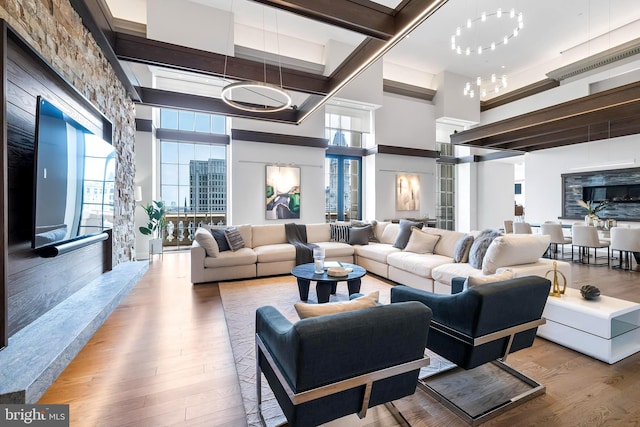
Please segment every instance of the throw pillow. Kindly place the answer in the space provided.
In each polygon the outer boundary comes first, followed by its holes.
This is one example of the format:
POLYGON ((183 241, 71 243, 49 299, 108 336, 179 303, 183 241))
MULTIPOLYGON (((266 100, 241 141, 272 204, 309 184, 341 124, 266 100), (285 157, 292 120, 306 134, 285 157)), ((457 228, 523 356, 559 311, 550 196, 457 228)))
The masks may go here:
POLYGON ((421 254, 433 253, 434 249, 440 238, 439 235, 427 233, 416 227, 412 227, 410 237, 408 242, 403 251, 411 252, 421 254))
POLYGON ((459 263, 464 263, 468 262, 470 249, 474 241, 473 235, 465 235, 458 240, 454 248, 454 262, 459 263))
POLYGON ((331 241, 337 242, 348 243, 349 241, 349 231, 350 225, 340 225, 332 223, 330 226, 331 237, 331 241))
POLYGON ((211 233, 213 237, 218 245, 219 251, 221 252, 230 250, 230 247, 226 239, 225 230, 224 228, 212 228, 211 233))
POLYGON ((365 227, 369 225, 370 226, 369 230, 369 234, 368 241, 371 242, 378 242, 378 240, 375 234, 375 228, 377 223, 376 219, 369 222, 367 221, 356 220, 352 220, 351 223, 352 227, 365 227))
POLYGON ((199 227, 196 231, 194 237, 196 241, 200 246, 204 248, 207 256, 212 257, 217 257, 219 253, 219 249, 217 244, 215 240, 210 232, 204 228, 199 227))
POLYGON ((231 250, 236 251, 240 249, 245 247, 243 238, 239 231, 237 227, 230 227, 225 230, 225 236, 231 250))
POLYGON ((371 225, 367 225, 363 227, 351 227, 349 231, 349 244, 354 245, 368 245, 369 241, 370 232, 372 228, 371 225))
POLYGON ((404 249, 408 243, 411 233, 412 227, 417 227, 422 228, 423 224, 420 222, 416 222, 408 220, 401 219, 399 223, 399 231, 394 244, 393 243, 393 247, 400 249, 404 249))
POLYGON ((295 309, 300 319, 315 317, 343 312, 352 311, 376 306, 379 298, 379 291, 375 291, 367 295, 347 301, 319 304, 311 304, 299 302, 294 304, 295 309))
POLYGON ((538 261, 548 249, 550 242, 550 236, 539 234, 510 234, 496 238, 488 248, 482 263, 482 270, 484 275, 496 273, 497 268, 534 263, 538 261))
POLYGON ((493 230, 484 230, 475 238, 473 243, 470 249, 469 256, 469 263, 473 268, 477 269, 481 269, 483 260, 488 248, 491 243, 496 237, 500 236, 500 232, 493 230))
POLYGON ((469 276, 465 281, 463 286, 463 290, 467 289, 471 287, 491 283, 513 279, 514 274, 512 271, 507 269, 507 270, 497 274, 477 276, 469 276))

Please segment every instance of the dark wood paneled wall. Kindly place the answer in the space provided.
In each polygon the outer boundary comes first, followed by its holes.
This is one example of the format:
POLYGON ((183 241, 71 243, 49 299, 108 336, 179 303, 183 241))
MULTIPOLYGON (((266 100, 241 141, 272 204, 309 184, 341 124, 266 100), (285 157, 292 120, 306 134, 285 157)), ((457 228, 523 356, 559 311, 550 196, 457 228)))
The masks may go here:
POLYGON ((43 96, 90 130, 111 139, 111 124, 62 77, 3 22, 4 42, 2 52, 4 74, 2 81, 5 118, 2 123, 2 130, 7 136, 3 139, 6 152, 6 162, 3 166, 2 187, 7 189, 3 205, 6 215, 0 219, 4 228, 2 256, 5 279, 3 280, 4 302, 0 304, 3 319, 0 331, 7 338, 77 291, 111 267, 112 239, 96 244, 53 258, 41 258, 31 248, 34 154, 37 96, 43 96))

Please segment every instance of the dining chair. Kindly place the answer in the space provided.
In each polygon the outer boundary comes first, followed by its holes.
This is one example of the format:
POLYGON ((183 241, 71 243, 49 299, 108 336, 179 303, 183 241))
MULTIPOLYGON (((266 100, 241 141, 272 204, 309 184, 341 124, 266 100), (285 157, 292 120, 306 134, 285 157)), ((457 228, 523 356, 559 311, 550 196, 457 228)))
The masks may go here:
POLYGON ((526 222, 514 222, 513 225, 513 230, 514 234, 532 234, 532 230, 530 224, 526 222))
MULTIPOLYGON (((542 234, 550 236, 549 257, 552 258, 557 258, 558 248, 559 244, 561 247, 562 259, 564 259, 564 246, 572 243, 572 239, 564 236, 562 226, 560 223, 546 222, 541 225, 540 230, 542 234)), ((573 259, 573 253, 572 256, 573 259)))
POLYGON ((514 221, 512 220, 505 220, 504 223, 504 230, 505 234, 508 234, 513 233, 513 227, 514 221))
POLYGON ((610 265, 610 242, 608 241, 600 240, 596 227, 583 225, 572 225, 572 261, 574 261, 574 246, 578 246, 578 257, 577 262, 590 264, 590 254, 592 248, 594 251, 594 261, 593 265, 610 265), (598 259, 597 250, 607 248, 607 263, 598 263, 597 260, 598 259))
POLYGON ((610 229, 611 247, 612 255, 615 251, 619 251, 619 265, 611 267, 633 271, 633 259, 631 255, 633 253, 635 257, 640 251, 640 228, 614 227, 610 229))

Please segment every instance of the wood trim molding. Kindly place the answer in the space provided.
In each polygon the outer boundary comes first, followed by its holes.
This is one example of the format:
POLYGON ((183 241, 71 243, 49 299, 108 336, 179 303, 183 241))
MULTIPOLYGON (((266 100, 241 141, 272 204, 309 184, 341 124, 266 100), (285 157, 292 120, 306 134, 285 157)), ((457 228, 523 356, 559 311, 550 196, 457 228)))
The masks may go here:
POLYGON ((237 117, 259 119, 292 124, 297 124, 298 111, 294 110, 287 110, 271 113, 266 117, 260 113, 247 112, 233 108, 224 103, 221 99, 183 93, 143 87, 136 87, 141 99, 138 104, 160 107, 186 109, 191 110, 222 114, 232 117, 237 117))
POLYGON ((386 79, 383 79, 383 92, 390 93, 428 101, 432 101, 437 91, 431 89, 386 79))
POLYGON ((136 118, 135 123, 136 131, 141 132, 153 132, 153 121, 149 119, 140 119, 136 118))
POLYGON ((400 147, 384 145, 377 145, 376 154, 387 154, 407 156, 415 157, 434 158, 440 158, 440 151, 420 149, 400 147))
POLYGON ((253 142, 268 143, 289 145, 298 146, 320 148, 326 149, 328 145, 328 140, 323 138, 308 137, 264 132, 236 129, 232 129, 231 134, 232 140, 239 140, 253 142))
POLYGON ((480 108, 481 112, 507 104, 548 90, 559 86, 561 82, 549 78, 531 84, 508 92, 502 95, 480 102, 480 108))
POLYGON ((156 131, 156 137, 157 139, 186 141, 200 143, 208 143, 228 145, 230 140, 229 135, 223 135, 207 133, 158 128, 156 131))
POLYGON ((332 155, 336 155, 354 157, 364 157, 368 155, 368 150, 363 148, 355 147, 347 147, 341 146, 329 145, 327 149, 326 154, 332 155))
POLYGON ((0 71, 2 74, 0 82, 0 95, 2 99, 2 103, 0 106, 0 119, 1 123, 0 130, 1 143, 0 150, 0 200, 2 200, 2 205, 0 208, 0 255, 1 259, 0 264, 0 296, 0 350, 8 345, 8 153, 6 112, 7 106, 7 47, 8 27, 6 22, 3 19, 0 23, 0 71))
POLYGON ((507 119, 453 134, 450 141, 455 144, 481 147, 490 149, 531 151, 619 136, 627 135, 640 132, 640 81, 629 84, 507 119))

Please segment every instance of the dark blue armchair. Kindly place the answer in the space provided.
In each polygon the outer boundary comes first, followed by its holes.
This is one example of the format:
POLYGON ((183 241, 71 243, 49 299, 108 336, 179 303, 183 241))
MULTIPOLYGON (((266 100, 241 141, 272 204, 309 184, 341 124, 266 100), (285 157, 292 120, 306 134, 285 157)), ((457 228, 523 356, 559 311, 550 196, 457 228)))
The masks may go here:
MULTIPOLYGON (((473 287, 462 291, 459 279, 452 283, 453 295, 439 295, 404 286, 397 286, 391 289, 391 303, 418 301, 431 308, 433 314, 426 347, 458 366, 458 373, 446 373, 446 375, 459 375, 456 381, 464 382, 468 380, 459 371, 477 369, 490 362, 513 375, 531 387, 517 397, 498 400, 487 398, 490 408, 485 411, 461 411, 451 397, 446 396, 433 385, 434 379, 422 381, 423 388, 467 421, 473 423, 483 421, 504 411, 507 404, 525 401, 545 392, 545 387, 503 363, 509 354, 531 346, 535 339, 537 327, 545 323, 542 314, 550 289, 550 280, 535 276, 529 276, 473 287)), ((473 385, 468 381, 467 388, 477 395, 486 384, 473 385)))
MULTIPOLYGON (((261 404, 261 372, 263 373, 287 419, 290 426, 315 426, 354 413, 363 418, 368 408, 414 394, 417 385, 419 369, 429 364, 429 359, 424 357, 431 312, 425 305, 417 302, 407 302, 305 319, 293 324, 272 306, 262 307, 256 311, 256 339, 258 404, 261 404)), ((400 415, 392 409, 393 415, 400 415)))

